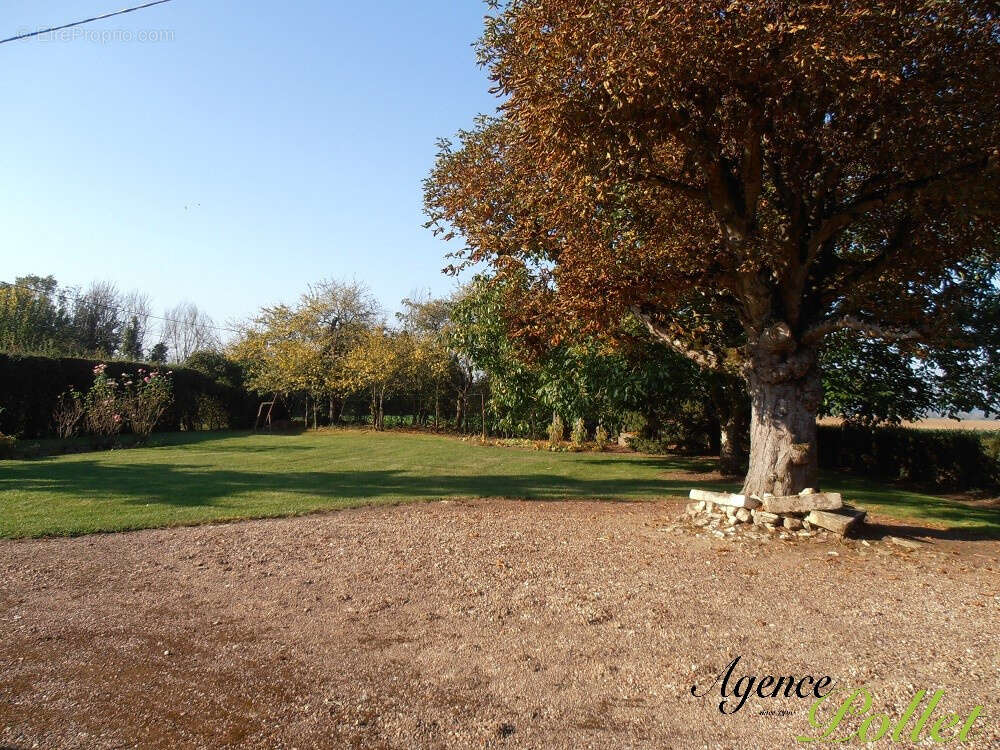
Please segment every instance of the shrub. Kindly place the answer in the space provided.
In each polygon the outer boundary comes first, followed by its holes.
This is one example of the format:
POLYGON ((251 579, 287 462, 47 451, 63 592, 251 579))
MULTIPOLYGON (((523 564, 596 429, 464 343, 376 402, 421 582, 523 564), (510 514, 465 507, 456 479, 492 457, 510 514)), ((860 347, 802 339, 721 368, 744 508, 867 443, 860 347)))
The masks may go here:
POLYGON ((640 453, 651 454, 657 455, 670 453, 674 451, 675 445, 671 442, 656 438, 647 438, 639 436, 634 436, 627 439, 627 444, 630 449, 640 453))
POLYGON ((53 419, 58 437, 65 439, 74 437, 77 433, 79 426, 85 415, 86 411, 84 406, 82 393, 73 388, 71 388, 60 395, 53 413, 53 419))
POLYGON ((121 396, 117 379, 108 377, 105 364, 98 364, 93 369, 94 381, 84 400, 86 426, 100 447, 110 447, 114 444, 115 436, 122 430, 123 422, 121 396))
POLYGON ((237 388, 242 387, 244 379, 244 373, 241 366, 221 353, 209 350, 200 350, 191 354, 184 362, 185 367, 202 373, 213 379, 217 383, 230 387, 237 388))
MULTIPOLYGON (((7 411, 0 414, 0 432, 30 438, 54 436, 53 409, 61 394, 72 388, 86 394, 95 378, 94 368, 98 361, 78 358, 31 356, 0 353, 0 389, 7 411)), ((225 409, 231 429, 246 429, 253 426, 260 399, 239 387, 220 382, 211 376, 186 367, 174 367, 172 378, 174 400, 157 425, 157 430, 195 429, 199 395, 214 397, 225 409)), ((140 367, 151 369, 148 364, 110 361, 106 365, 105 374, 122 382, 125 373, 133 373, 140 367)))
POLYGON ((571 433, 571 440, 574 447, 578 448, 582 448, 587 438, 587 430, 583 418, 580 417, 575 420, 571 433))
MULTIPOLYGON (((12 457, 16 444, 16 438, 13 436, 5 435, 0 432, 0 459, 12 457)), ((0 407, 0 414, 3 414, 4 408, 0 407)))
POLYGON ((220 399, 216 397, 203 394, 198 394, 196 402, 195 429, 212 431, 230 429, 229 415, 220 399))
POLYGON ((607 446, 609 442, 609 437, 607 432, 603 425, 599 424, 595 431, 595 443, 598 450, 603 451, 607 446))
POLYGON ((17 440, 15 436, 0 434, 0 459, 9 458, 13 457, 15 452, 17 440))
POLYGON ((995 452, 1000 439, 997 435, 961 430, 929 430, 888 427, 871 428, 845 424, 841 426, 821 426, 819 430, 819 460, 822 468, 848 470, 875 478, 904 481, 944 490, 992 489, 1000 485, 1000 462, 995 452))
POLYGON ((132 432, 138 437, 140 443, 145 441, 152 432, 173 400, 173 390, 170 378, 172 372, 163 373, 158 370, 148 371, 144 368, 139 368, 134 376, 125 375, 122 385, 122 393, 120 399, 122 410, 127 419, 132 432))
POLYGON ((564 422, 559 414, 555 413, 551 422, 548 428, 548 441, 550 449, 555 449, 559 447, 563 439, 565 430, 564 422))
POLYGON ((648 421, 645 415, 637 411, 627 411, 623 416, 622 432, 640 433, 645 431, 648 426, 648 421))
POLYGON ((988 458, 998 465, 1000 465, 1000 432, 983 433, 981 440, 984 452, 988 458))

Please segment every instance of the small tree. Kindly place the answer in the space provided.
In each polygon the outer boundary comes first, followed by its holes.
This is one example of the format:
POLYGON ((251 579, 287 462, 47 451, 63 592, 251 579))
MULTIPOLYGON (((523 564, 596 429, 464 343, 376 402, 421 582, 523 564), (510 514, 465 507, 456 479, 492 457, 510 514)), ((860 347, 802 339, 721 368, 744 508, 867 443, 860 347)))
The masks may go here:
MULTIPOLYGON (((378 306, 367 287, 357 282, 326 281, 309 288, 294 305, 281 304, 263 308, 244 328, 239 338, 229 346, 227 354, 244 368, 247 386, 261 393, 302 394, 312 399, 315 407, 324 400, 331 423, 337 418, 335 402, 346 396, 356 384, 346 365, 348 355, 362 340, 378 319, 378 306)), ((318 408, 313 409, 313 419, 317 418, 318 408)))
POLYGON ((384 398, 411 380, 414 360, 412 339, 408 334, 390 330, 380 326, 365 333, 355 348, 350 351, 345 360, 344 369, 348 379, 355 389, 369 391, 371 395, 372 427, 379 431, 384 430, 384 398))
POLYGON ((595 430, 595 445, 599 451, 603 451, 607 446, 609 442, 609 437, 607 431, 600 423, 595 430))
POLYGON ((585 423, 582 417, 580 417, 575 420, 571 433, 571 440, 575 448, 582 448, 586 442, 587 434, 585 423))
POLYGON ((133 361, 137 361, 141 360, 143 356, 142 343, 142 330, 138 316, 133 315, 123 328, 120 350, 122 356, 133 361))
POLYGON ((561 416, 554 412, 552 420, 548 428, 548 444, 551 449, 555 449, 559 447, 563 440, 565 431, 565 426, 561 416))
POLYGON ((149 361, 156 364, 164 364, 166 363, 169 351, 166 343, 162 342, 159 342, 152 347, 148 355, 149 361))

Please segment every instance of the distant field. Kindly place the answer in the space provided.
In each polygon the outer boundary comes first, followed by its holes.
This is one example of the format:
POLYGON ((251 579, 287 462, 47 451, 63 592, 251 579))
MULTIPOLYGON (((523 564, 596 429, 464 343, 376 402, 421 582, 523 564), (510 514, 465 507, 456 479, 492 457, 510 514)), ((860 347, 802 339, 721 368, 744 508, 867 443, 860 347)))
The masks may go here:
MULTIPOLYGON (((957 420, 945 418, 932 418, 913 422, 903 422, 900 426, 917 429, 993 431, 1000 430, 1000 420, 981 419, 957 420)), ((838 418, 827 417, 819 420, 821 425, 839 425, 844 421, 838 418)))

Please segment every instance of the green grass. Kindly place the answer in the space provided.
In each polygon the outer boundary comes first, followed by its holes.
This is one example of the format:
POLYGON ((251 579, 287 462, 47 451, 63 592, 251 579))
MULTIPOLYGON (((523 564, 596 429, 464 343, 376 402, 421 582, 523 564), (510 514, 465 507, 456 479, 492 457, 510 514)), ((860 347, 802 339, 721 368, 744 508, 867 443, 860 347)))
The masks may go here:
MULTIPOLYGON (((0 461, 0 537, 27 537, 77 534, 296 514, 362 505, 444 498, 505 497, 541 499, 580 499, 637 500, 686 495, 689 488, 732 489, 734 485, 698 481, 696 477, 670 477, 673 471, 711 471, 712 463, 688 458, 623 454, 557 453, 473 445, 453 438, 418 434, 335 431, 295 435, 203 434, 158 435, 148 448, 76 454, 33 460, 0 461)), ((974 537, 1000 537, 1000 511, 966 506, 956 502, 850 478, 830 476, 823 487, 844 492, 846 497, 878 512, 952 527, 974 537)))

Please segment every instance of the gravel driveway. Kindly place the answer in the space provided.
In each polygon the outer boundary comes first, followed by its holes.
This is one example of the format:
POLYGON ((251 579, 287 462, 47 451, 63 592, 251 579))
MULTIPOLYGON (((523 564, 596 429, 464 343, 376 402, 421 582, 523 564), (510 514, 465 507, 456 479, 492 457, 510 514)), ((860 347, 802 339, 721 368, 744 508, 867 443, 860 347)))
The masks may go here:
MULTIPOLYGON (((984 706, 963 748, 1000 748, 1000 542, 939 540, 913 553, 881 543, 724 541, 668 528, 682 506, 665 503, 479 501, 434 503, 354 510, 299 518, 40 541, 0 542, 0 747, 7 748, 425 748, 787 748, 801 733, 821 734, 808 724, 809 699, 752 697, 736 715, 720 715, 717 677, 739 655, 733 679, 746 675, 830 676, 837 687, 867 686, 874 698, 873 711, 900 716, 917 689, 945 690, 936 717, 984 706), (709 692, 704 699, 690 695, 692 683, 709 692)), ((842 737, 858 729, 859 717, 844 720, 842 737)))

